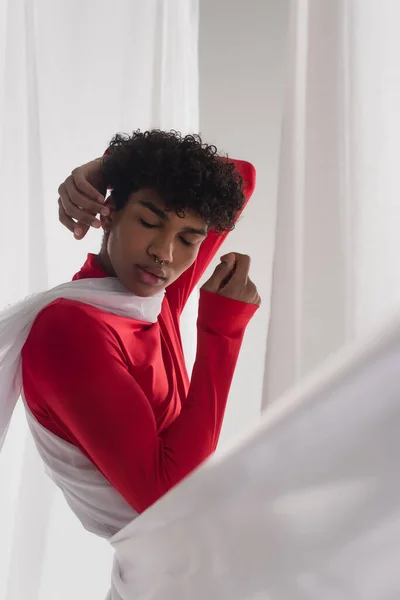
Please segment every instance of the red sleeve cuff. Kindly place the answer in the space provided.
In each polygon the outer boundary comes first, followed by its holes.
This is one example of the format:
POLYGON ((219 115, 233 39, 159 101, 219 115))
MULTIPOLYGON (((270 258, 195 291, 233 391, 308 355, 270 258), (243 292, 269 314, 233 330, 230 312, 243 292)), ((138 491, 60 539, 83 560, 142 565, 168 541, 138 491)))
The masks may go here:
POLYGON ((223 296, 201 289, 200 294, 198 321, 197 323, 198 327, 209 332, 230 337, 235 337, 242 334, 251 319, 259 307, 256 305, 246 303, 223 296))

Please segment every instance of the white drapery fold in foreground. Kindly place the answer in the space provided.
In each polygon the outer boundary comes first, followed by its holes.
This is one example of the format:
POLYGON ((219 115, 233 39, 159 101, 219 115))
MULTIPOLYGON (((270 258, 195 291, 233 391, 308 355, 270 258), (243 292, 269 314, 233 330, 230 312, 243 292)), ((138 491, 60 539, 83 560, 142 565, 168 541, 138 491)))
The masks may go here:
POLYGON ((219 460, 212 459, 112 539, 116 552, 113 579, 118 595, 111 600, 203 600, 208 597, 223 600, 390 600, 400 594, 398 559, 400 552, 400 482, 398 474, 400 411, 400 319, 359 346, 344 351, 313 376, 269 408, 259 428, 230 454, 219 460))

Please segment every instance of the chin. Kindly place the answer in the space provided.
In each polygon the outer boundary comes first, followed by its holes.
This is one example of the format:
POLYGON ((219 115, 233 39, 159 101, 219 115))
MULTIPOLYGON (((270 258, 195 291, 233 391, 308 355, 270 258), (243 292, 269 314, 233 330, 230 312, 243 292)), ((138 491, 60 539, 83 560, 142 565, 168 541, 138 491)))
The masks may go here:
POLYGON ((162 278, 158 277, 153 274, 146 272, 135 266, 132 270, 126 269, 116 273, 117 276, 126 289, 133 294, 139 297, 152 297, 164 291, 166 287, 170 283, 169 278, 162 278))
POLYGON ((155 295, 159 293, 165 289, 166 285, 160 285, 154 286, 146 285, 140 282, 130 280, 132 281, 126 282, 122 281, 123 285, 133 294, 139 297, 150 297, 155 295))

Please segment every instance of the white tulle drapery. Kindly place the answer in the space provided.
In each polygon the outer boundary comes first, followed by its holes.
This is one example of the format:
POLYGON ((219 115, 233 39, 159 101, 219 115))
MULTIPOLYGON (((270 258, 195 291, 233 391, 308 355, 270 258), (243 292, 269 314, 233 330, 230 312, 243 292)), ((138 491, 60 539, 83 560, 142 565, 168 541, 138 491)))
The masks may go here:
POLYGON ((289 38, 289 58, 282 142, 271 317, 265 375, 264 407, 322 362, 328 355, 388 317, 400 304, 400 279, 398 275, 398 261, 400 254, 400 180, 398 162, 400 151, 400 68, 399 64, 400 40, 396 26, 400 17, 400 4, 394 0, 326 0, 293 0, 289 38))
MULTIPOLYGON (((7 0, 0 3, 0 170, 3 226, 0 238, 0 254, 2 261, 0 308, 27 295, 67 281, 83 262, 88 251, 98 251, 101 233, 92 231, 84 241, 76 242, 57 222, 57 187, 74 166, 101 154, 114 132, 155 127, 191 132, 198 132, 198 0, 149 0, 145 1, 117 0, 112 3, 105 0, 7 0)), ((110 586, 111 551, 107 544, 84 532, 53 485, 48 481, 28 435, 23 413, 18 410, 0 460, 1 493, 0 498, 0 600, 66 600, 72 598, 103 598, 110 586)), ((184 335, 190 363, 193 355, 193 331, 185 324, 184 335)), ((189 320, 194 322, 194 302, 188 306, 189 320)))

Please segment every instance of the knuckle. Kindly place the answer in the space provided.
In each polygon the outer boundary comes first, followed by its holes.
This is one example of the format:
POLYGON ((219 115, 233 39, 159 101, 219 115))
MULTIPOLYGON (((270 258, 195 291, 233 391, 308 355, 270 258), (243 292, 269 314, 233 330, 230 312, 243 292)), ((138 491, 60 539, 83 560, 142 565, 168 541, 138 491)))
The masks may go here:
POLYGON ((91 225, 93 218, 92 218, 87 215, 83 214, 78 214, 80 215, 76 215, 75 217, 78 223, 82 225, 91 225))
POLYGON ((66 211, 69 216, 73 218, 81 218, 82 215, 80 209, 75 206, 76 205, 71 204, 70 208, 66 211))
POLYGON ((84 192, 84 187, 85 181, 80 174, 78 174, 74 177, 74 181, 76 189, 80 192, 84 192))
POLYGON ((59 205, 58 212, 60 220, 66 218, 66 214, 63 206, 61 202, 59 202, 59 205))
POLYGON ((64 182, 65 186, 67 189, 72 187, 74 184, 74 179, 72 175, 69 175, 65 180, 64 182))
POLYGON ((77 189, 82 192, 85 190, 86 179, 82 169, 80 167, 73 170, 72 174, 74 182, 74 183, 77 189))

